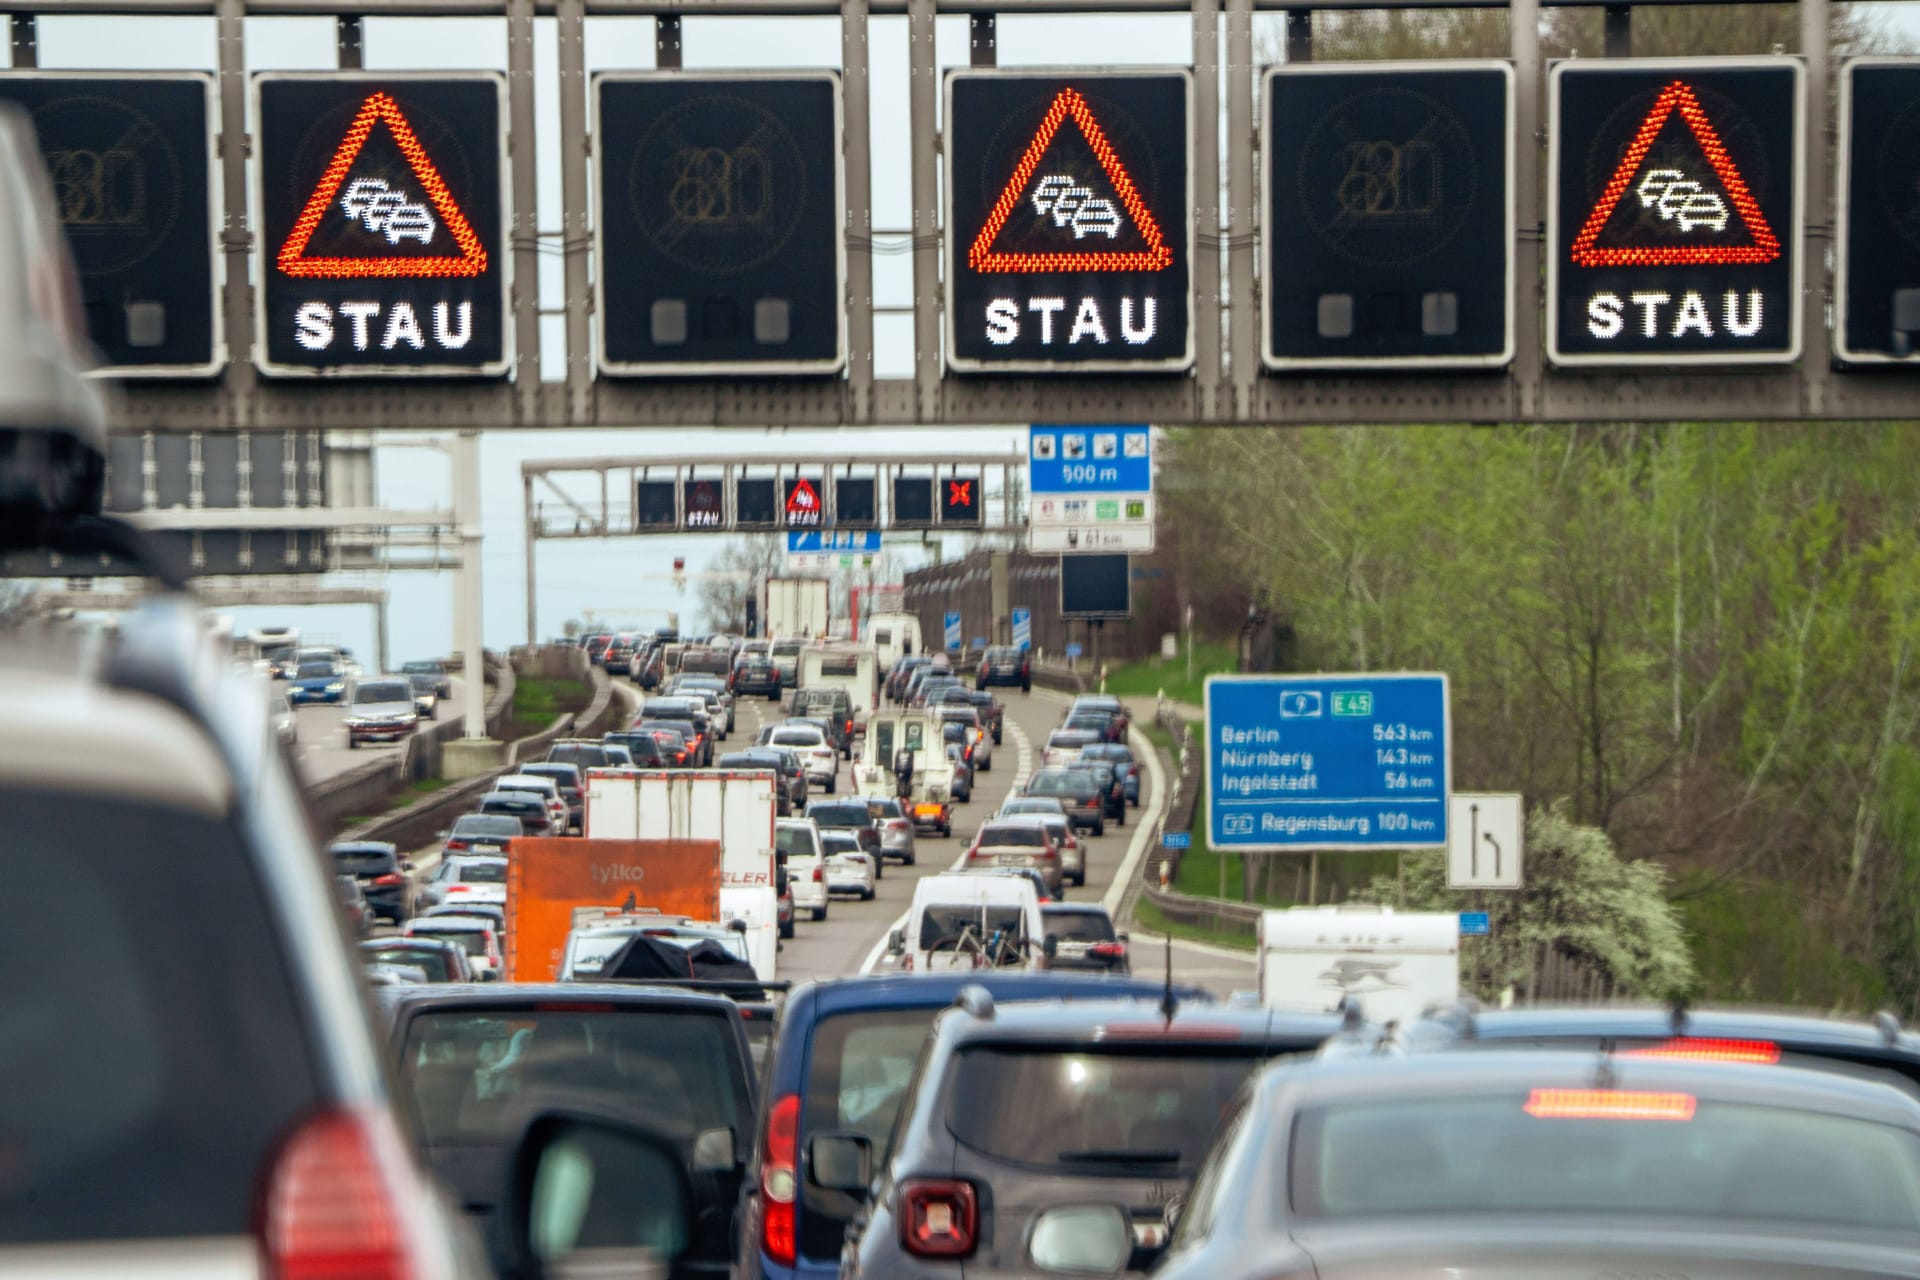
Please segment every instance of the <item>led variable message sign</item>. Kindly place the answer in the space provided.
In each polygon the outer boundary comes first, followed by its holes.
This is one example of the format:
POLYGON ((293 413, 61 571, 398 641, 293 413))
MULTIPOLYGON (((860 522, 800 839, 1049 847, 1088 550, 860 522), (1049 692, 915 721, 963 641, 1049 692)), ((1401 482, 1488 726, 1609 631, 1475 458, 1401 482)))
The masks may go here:
POLYGON ((877 524, 876 483, 872 477, 857 477, 842 476, 834 478, 834 521, 837 528, 872 528, 877 524))
POLYGON ((898 476, 893 481, 892 524, 896 527, 930 527, 934 522, 934 482, 930 477, 898 476))
POLYGON ((89 336, 109 369, 120 375, 207 375, 217 371, 223 355, 220 313, 215 301, 210 129, 212 77, 202 74, 85 73, 20 71, 0 74, 0 100, 16 103, 29 114, 50 179, 54 204, 74 259, 89 336))
POLYGON ((772 478, 759 479, 738 479, 735 486, 735 502, 736 526, 743 528, 774 528, 785 522, 777 517, 775 483, 772 478))
POLYGON ((982 519, 982 479, 977 475, 949 475, 940 478, 939 487, 941 499, 940 523, 944 525, 979 525, 982 519))
POLYGON ((1567 61, 1553 67, 1550 80, 1551 130, 1548 231, 1548 355, 1560 364, 1785 363, 1800 351, 1801 124, 1805 86, 1800 62, 1789 58, 1701 59, 1567 61))
POLYGON ((636 526, 644 528, 673 528, 679 525, 675 503, 676 482, 672 480, 639 480, 636 486, 636 526))
POLYGON ((503 78, 497 75, 393 76, 351 73, 263 73, 255 77, 256 176, 262 283, 257 304, 260 367, 267 373, 346 375, 495 375, 506 372, 503 78))
POLYGON ((821 497, 822 480, 805 477, 791 477, 784 482, 784 525, 790 529, 817 529, 823 526, 823 501, 821 497))
POLYGON ((750 77, 677 71, 603 74, 594 80, 596 180, 595 254, 600 369, 612 373, 834 373, 846 362, 840 80, 834 72, 761 72, 750 77))
POLYGON ((690 530, 723 528, 724 523, 724 507, 723 480, 690 478, 682 481, 682 497, 685 527, 690 530))
POLYGON ((1178 371, 1191 365, 1191 78, 1186 69, 1073 73, 956 70, 948 74, 945 118, 947 363, 963 371, 1178 371))
POLYGON ((1920 331, 1920 60, 1865 57, 1847 62, 1841 70, 1833 350, 1844 360, 1855 363, 1881 363, 1912 358, 1920 331))
POLYGON ((1265 77, 1264 302, 1265 359, 1270 368, 1497 366, 1510 360, 1513 346, 1513 72, 1505 63, 1302 64, 1271 68, 1265 77))

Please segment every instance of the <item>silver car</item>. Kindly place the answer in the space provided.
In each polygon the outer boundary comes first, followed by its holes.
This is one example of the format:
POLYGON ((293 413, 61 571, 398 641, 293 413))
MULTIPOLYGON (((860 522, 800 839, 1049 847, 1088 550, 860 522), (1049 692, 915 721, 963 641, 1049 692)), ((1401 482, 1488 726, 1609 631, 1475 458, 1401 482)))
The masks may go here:
POLYGON ((406 677, 381 677, 357 681, 349 695, 349 703, 344 720, 349 748, 357 748, 364 742, 395 741, 411 736, 418 725, 418 713, 411 684, 406 677))
POLYGON ((914 824, 897 798, 890 796, 865 796, 876 828, 881 838, 880 853, 883 858, 895 859, 905 865, 914 865, 917 859, 914 824))

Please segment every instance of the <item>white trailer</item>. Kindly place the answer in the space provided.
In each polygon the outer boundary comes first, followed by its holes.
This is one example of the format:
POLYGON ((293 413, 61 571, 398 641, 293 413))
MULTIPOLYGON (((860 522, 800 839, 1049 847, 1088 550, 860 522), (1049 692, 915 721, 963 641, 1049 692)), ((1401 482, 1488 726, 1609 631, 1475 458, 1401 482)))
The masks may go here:
POLYGON ((925 652, 918 615, 901 612, 884 612, 872 615, 867 622, 867 640, 877 652, 880 671, 889 673, 902 657, 925 652))
POLYGON ((831 623, 831 584, 827 579, 814 578, 769 576, 764 583, 761 616, 762 632, 769 638, 791 636, 822 639, 829 635, 831 623))
POLYGON ((878 707, 879 669, 878 656, 872 646, 830 645, 811 645, 802 650, 797 686, 802 689, 845 689, 855 710, 863 713, 878 707))
POLYGON ((758 978, 774 980, 779 933, 776 880, 775 799, 776 774, 769 770, 637 770, 596 768, 588 771, 583 834, 585 838, 716 840, 723 846, 719 898, 722 921, 744 920, 748 927, 748 951, 758 978))
POLYGON ((1372 1023, 1410 1022, 1431 1006, 1453 1003, 1459 995, 1459 918, 1451 913, 1396 913, 1392 908, 1369 905, 1268 910, 1260 918, 1257 936, 1258 986, 1261 1003, 1267 1007, 1324 1011, 1336 1008, 1345 997, 1355 997, 1372 1023))

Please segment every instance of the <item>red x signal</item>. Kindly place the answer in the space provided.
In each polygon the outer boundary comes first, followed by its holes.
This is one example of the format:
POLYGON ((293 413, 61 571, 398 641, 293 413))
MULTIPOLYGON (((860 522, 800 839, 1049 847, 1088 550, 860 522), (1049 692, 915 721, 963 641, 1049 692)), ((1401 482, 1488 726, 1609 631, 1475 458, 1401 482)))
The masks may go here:
POLYGON ((946 505, 950 508, 963 508, 972 506, 972 480, 950 480, 946 505))

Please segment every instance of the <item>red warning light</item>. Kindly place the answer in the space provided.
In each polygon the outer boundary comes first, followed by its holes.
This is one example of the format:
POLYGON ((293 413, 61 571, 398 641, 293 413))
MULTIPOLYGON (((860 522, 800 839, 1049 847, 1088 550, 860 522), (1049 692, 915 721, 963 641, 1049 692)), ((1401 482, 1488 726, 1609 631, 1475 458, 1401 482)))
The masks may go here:
POLYGON ((817 514, 820 509, 819 497, 809 480, 803 477, 796 480, 790 489, 786 505, 789 515, 804 515, 817 514))
MULTIPOLYGON (((1772 262, 1781 256, 1780 243, 1711 122, 1689 85, 1677 80, 1663 88, 1570 248, 1572 259, 1579 266, 1758 265, 1772 262), (1634 183, 1662 128, 1677 110, 1708 162, 1752 240, 1747 244, 1599 247, 1597 242, 1604 227, 1634 183)), ((1683 231, 1690 228, 1687 211, 1683 208, 1674 215, 1683 231)), ((1725 229, 1724 212, 1713 229, 1725 229)), ((1654 178, 1652 174, 1640 180, 1643 187, 1654 178)), ((1665 199, 1661 201, 1663 216, 1667 213, 1665 199)))
MULTIPOLYGON (((279 270, 292 277, 334 279, 375 278, 464 278, 480 276, 487 268, 488 254, 394 99, 383 91, 367 97, 276 257, 279 270), (457 256, 301 257, 325 217, 377 122, 384 123, 461 254, 457 256)), ((388 243, 398 243, 389 232, 388 243)))
POLYGON ((972 506, 972 481, 949 481, 946 505, 950 508, 964 508, 972 506))
POLYGON ((1092 272, 1162 271, 1173 264, 1173 254, 1160 228, 1087 103, 1078 91, 1070 87, 1059 91, 968 252, 968 266, 982 273, 1092 272), (1027 252, 994 252, 992 246, 1034 178, 1046 151, 1067 119, 1072 119, 1107 177, 1126 215, 1147 244, 1145 251, 1027 252))

